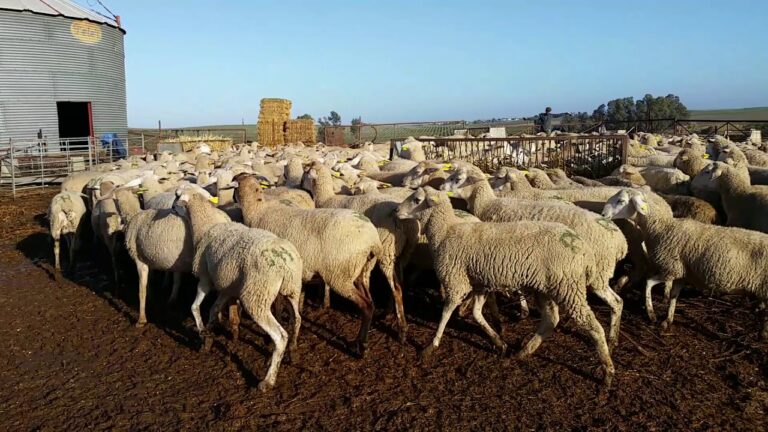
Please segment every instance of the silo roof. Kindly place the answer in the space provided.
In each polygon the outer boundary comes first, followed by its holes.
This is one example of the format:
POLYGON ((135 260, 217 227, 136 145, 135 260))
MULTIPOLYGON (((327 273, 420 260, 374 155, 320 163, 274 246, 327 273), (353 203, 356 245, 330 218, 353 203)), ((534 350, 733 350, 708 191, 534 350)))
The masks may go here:
POLYGON ((55 16, 60 16, 77 19, 82 19, 111 26, 119 29, 124 32, 124 30, 118 26, 116 22, 112 20, 87 9, 73 2, 65 0, 0 0, 0 10, 28 11, 34 13, 55 16))

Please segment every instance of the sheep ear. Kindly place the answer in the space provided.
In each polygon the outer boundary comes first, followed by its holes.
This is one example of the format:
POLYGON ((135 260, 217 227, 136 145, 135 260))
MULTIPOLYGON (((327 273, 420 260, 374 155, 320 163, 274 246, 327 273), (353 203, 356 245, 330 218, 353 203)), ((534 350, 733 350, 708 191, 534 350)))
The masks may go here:
POLYGON ((644 198, 640 196, 632 196, 631 200, 637 212, 643 215, 647 215, 649 211, 649 207, 644 198))

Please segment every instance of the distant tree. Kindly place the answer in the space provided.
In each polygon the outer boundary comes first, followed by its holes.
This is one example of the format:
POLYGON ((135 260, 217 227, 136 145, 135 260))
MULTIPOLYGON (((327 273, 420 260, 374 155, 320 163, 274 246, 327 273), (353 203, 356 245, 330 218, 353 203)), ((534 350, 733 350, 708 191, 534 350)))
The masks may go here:
POLYGON ((601 104, 598 108, 593 111, 592 116, 592 120, 599 122, 605 120, 606 116, 606 106, 605 104, 601 104))
POLYGON ((304 114, 302 115, 297 117, 297 119, 305 119, 314 120, 313 117, 309 114, 304 114))
POLYGON ((608 121, 613 122, 631 122, 637 119, 636 105, 633 97, 627 97, 612 100, 608 102, 606 116, 608 121))
POLYGON ((324 117, 320 117, 318 120, 320 127, 318 131, 319 136, 323 137, 325 133, 325 128, 328 126, 339 126, 341 123, 341 118, 339 114, 335 111, 331 111, 329 116, 324 117))
POLYGON ((673 94, 656 97, 647 93, 643 98, 635 101, 633 97, 620 98, 609 101, 607 105, 601 105, 592 113, 592 119, 599 122, 601 118, 619 125, 614 125, 616 129, 629 128, 632 123, 640 122, 644 128, 654 127, 649 120, 656 119, 686 119, 690 116, 687 107, 681 102, 679 97, 673 94))

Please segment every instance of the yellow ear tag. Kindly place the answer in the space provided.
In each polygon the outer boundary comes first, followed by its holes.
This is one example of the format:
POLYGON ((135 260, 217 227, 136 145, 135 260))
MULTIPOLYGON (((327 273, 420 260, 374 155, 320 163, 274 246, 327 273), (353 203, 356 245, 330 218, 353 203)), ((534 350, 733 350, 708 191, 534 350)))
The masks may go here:
POLYGON ((260 184, 261 189, 266 189, 269 187, 267 186, 262 184, 261 186, 260 184))
POLYGON ((493 176, 489 174, 485 173, 487 174, 484 174, 486 178, 492 178, 493 176))
POLYGON ((381 161, 379 161, 378 164, 380 166, 384 165, 389 161, 383 160, 381 161))
POLYGON ((709 154, 705 153, 701 156, 705 159, 709 159, 710 158, 709 154))
POLYGON ((642 204, 640 207, 640 208, 643 212, 647 212, 648 210, 648 205, 646 204, 642 204))
POLYGON ((455 196, 454 192, 450 191, 448 191, 446 192, 447 196, 451 197, 455 196))
POLYGON ((529 176, 530 174, 528 170, 523 170, 519 171, 522 172, 525 176, 529 176))
POLYGON ((260 181, 260 185, 267 186, 271 185, 268 182, 264 181, 260 181))
POLYGON ((212 197, 208 199, 210 200, 209 201, 214 204, 218 204, 219 200, 218 197, 212 197))
POLYGON ((332 174, 333 176, 339 178, 337 177, 341 177, 341 174, 338 172, 334 172, 336 171, 332 172, 332 174))
POLYGON ((409 146, 405 145, 407 146, 403 146, 402 149, 403 150, 409 150, 409 146))
POLYGON ((383 182, 381 184, 383 188, 387 188, 391 187, 391 184, 383 182))

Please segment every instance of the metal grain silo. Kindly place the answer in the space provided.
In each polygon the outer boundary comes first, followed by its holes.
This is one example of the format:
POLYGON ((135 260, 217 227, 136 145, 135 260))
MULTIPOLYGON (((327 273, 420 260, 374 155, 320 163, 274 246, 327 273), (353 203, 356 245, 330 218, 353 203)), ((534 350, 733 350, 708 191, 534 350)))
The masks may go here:
POLYGON ((0 146, 6 145, 10 139, 36 139, 40 130, 49 142, 71 137, 100 136, 105 133, 127 134, 126 96, 123 37, 125 32, 117 23, 67 0, 0 0, 0 146))

